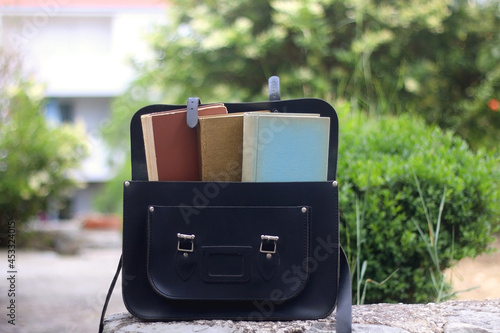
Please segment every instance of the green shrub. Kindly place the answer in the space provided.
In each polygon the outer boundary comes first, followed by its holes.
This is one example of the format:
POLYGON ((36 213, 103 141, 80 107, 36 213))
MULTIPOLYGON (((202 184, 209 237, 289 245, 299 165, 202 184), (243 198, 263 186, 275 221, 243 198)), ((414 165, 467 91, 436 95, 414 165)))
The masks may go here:
MULTIPOLYGON (((454 261, 467 257, 473 257, 488 251, 494 233, 500 229, 499 187, 500 165, 498 157, 484 151, 472 152, 464 141, 451 133, 425 125, 423 121, 407 116, 374 118, 343 111, 340 115, 340 137, 338 178, 341 189, 340 205, 341 237, 354 271, 353 296, 358 298, 367 279, 380 282, 386 280, 383 284, 367 284, 365 303, 386 302, 401 302, 408 303, 436 301, 436 284, 431 275, 437 273, 425 241, 438 236, 435 242, 441 271, 451 266, 454 261), (428 231, 436 229, 441 201, 444 203, 438 234, 428 231), (365 262, 366 268, 361 271, 359 263, 365 262), (418 225, 425 235, 418 232, 418 225)), ((449 291, 451 286, 445 285, 444 292, 449 291)))
POLYGON ((87 156, 88 147, 83 124, 62 124, 58 126, 53 126, 47 121, 42 112, 44 101, 41 97, 42 91, 38 85, 30 81, 19 80, 8 89, 4 90, 0 89, 0 247, 7 247, 7 228, 15 222, 17 229, 40 211, 45 211, 50 202, 51 204, 64 202, 80 184, 74 171, 80 166, 82 161, 87 156))

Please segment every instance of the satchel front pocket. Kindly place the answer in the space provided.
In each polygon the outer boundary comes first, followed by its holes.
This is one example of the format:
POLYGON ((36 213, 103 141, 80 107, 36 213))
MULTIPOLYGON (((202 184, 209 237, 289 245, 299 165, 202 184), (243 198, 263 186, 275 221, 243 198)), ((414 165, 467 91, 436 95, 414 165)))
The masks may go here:
POLYGON ((163 297, 174 300, 271 300, 275 302, 283 302, 296 296, 303 290, 308 278, 309 272, 301 268, 309 267, 310 219, 311 207, 301 206, 160 206, 151 205, 149 209, 148 222, 148 255, 147 268, 149 281, 154 290, 163 297))

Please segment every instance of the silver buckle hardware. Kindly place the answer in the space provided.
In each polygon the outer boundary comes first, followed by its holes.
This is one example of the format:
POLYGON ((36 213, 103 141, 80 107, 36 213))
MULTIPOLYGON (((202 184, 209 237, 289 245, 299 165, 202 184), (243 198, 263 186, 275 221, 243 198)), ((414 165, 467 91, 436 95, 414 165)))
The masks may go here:
POLYGON ((261 239, 260 252, 263 253, 273 254, 276 253, 276 245, 279 238, 278 236, 262 235, 261 234, 261 239))
POLYGON ((179 251, 189 252, 193 252, 194 250, 194 241, 195 235, 189 235, 185 234, 177 233, 178 240, 177 249, 179 251))

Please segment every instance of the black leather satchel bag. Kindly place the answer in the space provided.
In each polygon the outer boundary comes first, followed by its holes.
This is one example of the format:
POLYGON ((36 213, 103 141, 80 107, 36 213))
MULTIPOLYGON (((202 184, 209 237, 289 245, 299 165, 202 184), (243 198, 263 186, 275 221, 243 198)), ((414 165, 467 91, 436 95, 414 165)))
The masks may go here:
MULTIPOLYGON (((131 314, 146 321, 160 321, 206 319, 255 320, 301 320, 325 318, 337 307, 337 332, 351 332, 351 290, 349 269, 345 255, 339 243, 338 190, 336 175, 338 136, 338 119, 335 111, 327 102, 317 99, 299 99, 249 103, 224 103, 229 112, 248 112, 267 109, 276 112, 300 113, 309 112, 330 118, 330 140, 328 181, 314 182, 268 182, 256 183, 234 182, 178 182, 148 181, 140 115, 185 107, 177 105, 152 105, 141 109, 132 117, 131 126, 132 180, 124 182, 123 209, 123 255, 111 287, 110 292, 123 265, 122 291, 124 303, 131 314)), ((101 320, 101 331, 109 297, 108 293, 101 320)))

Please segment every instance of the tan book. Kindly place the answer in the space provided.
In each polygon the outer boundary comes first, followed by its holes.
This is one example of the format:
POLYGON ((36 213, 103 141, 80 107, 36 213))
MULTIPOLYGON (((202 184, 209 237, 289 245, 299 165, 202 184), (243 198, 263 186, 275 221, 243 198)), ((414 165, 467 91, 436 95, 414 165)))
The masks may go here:
MULTIPOLYGON (((223 115, 216 115, 200 116, 198 128, 200 175, 201 181, 241 181, 243 140, 243 117, 244 113, 231 113, 223 115)), ((260 113, 270 111, 254 111, 260 113)))
MULTIPOLYGON (((199 175, 198 147, 197 132, 196 128, 189 128, 186 122, 187 109, 180 109, 141 115, 141 121, 145 146, 146 159, 148 172, 148 179, 151 181, 195 181, 200 180, 199 175)), ((198 107, 198 112, 199 116, 214 114, 227 114, 227 108, 222 104, 213 104, 198 107)))

